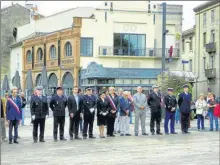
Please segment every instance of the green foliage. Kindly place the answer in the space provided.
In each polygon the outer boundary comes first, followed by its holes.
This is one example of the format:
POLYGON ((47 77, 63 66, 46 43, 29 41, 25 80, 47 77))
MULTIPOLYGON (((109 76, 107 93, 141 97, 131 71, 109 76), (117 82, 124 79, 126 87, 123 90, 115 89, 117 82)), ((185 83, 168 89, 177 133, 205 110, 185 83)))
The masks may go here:
POLYGON ((182 77, 172 76, 168 76, 164 77, 164 80, 162 81, 161 75, 158 79, 159 81, 160 88, 162 93, 166 93, 168 88, 173 88, 174 90, 174 95, 177 96, 178 96, 178 94, 183 92, 183 88, 181 87, 185 84, 188 84, 189 88, 189 92, 192 93, 192 85, 182 77))

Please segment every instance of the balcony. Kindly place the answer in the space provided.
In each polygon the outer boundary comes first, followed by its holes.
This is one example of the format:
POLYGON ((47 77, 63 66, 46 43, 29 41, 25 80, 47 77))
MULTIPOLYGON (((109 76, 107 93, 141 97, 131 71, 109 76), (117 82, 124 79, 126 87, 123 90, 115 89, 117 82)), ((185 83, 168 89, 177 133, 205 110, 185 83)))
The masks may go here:
POLYGON ((212 69, 205 69, 205 77, 209 79, 215 78, 216 76, 216 69, 214 68, 212 69))
MULTIPOLYGON (((162 58, 162 48, 147 48, 139 49, 123 48, 119 48, 103 46, 100 46, 99 49, 99 56, 121 56, 128 57, 126 56, 133 57, 145 57, 158 58, 162 58)), ((178 58, 180 57, 180 53, 179 49, 175 48, 173 49, 172 58, 178 58)), ((170 56, 170 49, 165 49, 165 54, 166 58, 169 58, 170 56)))
POLYGON ((216 50, 216 43, 214 42, 210 43, 209 43, 205 45, 206 51, 207 52, 209 53, 217 51, 216 50))

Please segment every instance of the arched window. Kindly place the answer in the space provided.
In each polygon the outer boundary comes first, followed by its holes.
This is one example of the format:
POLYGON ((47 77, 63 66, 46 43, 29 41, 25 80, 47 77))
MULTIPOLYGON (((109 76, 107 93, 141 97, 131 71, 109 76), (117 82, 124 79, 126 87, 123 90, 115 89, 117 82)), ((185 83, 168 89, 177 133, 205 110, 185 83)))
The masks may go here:
POLYGON ((56 48, 53 44, 50 48, 50 59, 56 59, 56 48))
POLYGON ((43 61, 43 52, 41 48, 38 48, 37 55, 37 61, 39 62, 43 61))
POLYGON ((26 54, 26 57, 27 63, 31 63, 32 61, 32 54, 30 50, 28 50, 26 54))
POLYGON ((65 55, 69 57, 70 56, 72 56, 72 46, 70 42, 67 42, 65 45, 65 55))

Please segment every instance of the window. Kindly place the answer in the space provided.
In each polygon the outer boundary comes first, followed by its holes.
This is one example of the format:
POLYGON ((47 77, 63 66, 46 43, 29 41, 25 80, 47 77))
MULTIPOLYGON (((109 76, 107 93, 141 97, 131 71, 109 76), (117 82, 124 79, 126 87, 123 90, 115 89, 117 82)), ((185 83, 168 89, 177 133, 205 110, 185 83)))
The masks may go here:
POLYGON ((135 56, 145 56, 146 54, 146 38, 145 34, 130 34, 118 33, 114 33, 114 55, 118 55, 135 56))
POLYGON ((107 22, 107 12, 105 12, 105 22, 107 22))
POLYGON ((32 54, 30 50, 28 50, 26 54, 27 63, 31 63, 32 61, 32 54))
POLYGON ((93 38, 81 38, 80 52, 81 56, 93 56, 93 38))
POLYGON ((65 54, 67 57, 72 56, 72 46, 70 42, 67 42, 65 45, 65 54))
POLYGON ((215 42, 215 31, 213 30, 211 30, 211 41, 212 43, 215 42))
POLYGON ((189 37, 190 42, 189 45, 189 49, 192 50, 193 50, 193 44, 192 37, 189 37))
POLYGON ((204 13, 203 16, 203 27, 207 26, 206 25, 206 13, 204 13))
POLYGON ((182 52, 186 51, 185 50, 185 40, 183 38, 182 43, 182 52))
POLYGON ((88 84, 94 84, 95 83, 94 79, 89 79, 88 82, 88 84))
POLYGON ((155 24, 156 19, 156 15, 154 13, 153 18, 153 23, 155 24))
POLYGON ((105 2, 105 6, 109 5, 107 4, 109 3, 105 2))
POLYGON ((41 48, 38 48, 37 55, 37 60, 38 62, 42 62, 43 60, 43 52, 41 48))
POLYGON ((214 61, 215 63, 214 59, 215 60, 213 55, 211 56, 210 57, 210 69, 216 68, 214 66, 214 61))
POLYGON ((211 23, 214 23, 215 17, 215 10, 211 10, 211 23))
POLYGON ((203 33, 203 46, 207 45, 206 44, 206 33, 207 32, 203 33))
POLYGON ((50 48, 50 59, 56 59, 56 48, 53 44, 50 48))
POLYGON ((190 60, 189 63, 190 67, 189 65, 190 72, 192 72, 192 60, 190 60))
POLYGON ((203 57, 203 67, 205 71, 206 68, 206 57, 203 57))

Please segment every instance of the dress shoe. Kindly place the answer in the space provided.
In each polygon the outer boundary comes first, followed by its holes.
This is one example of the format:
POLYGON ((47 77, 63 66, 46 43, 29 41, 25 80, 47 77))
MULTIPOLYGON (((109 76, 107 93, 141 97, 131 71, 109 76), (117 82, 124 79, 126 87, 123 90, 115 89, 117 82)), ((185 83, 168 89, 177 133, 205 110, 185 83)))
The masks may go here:
POLYGON ((190 134, 190 132, 186 131, 186 134, 190 134))
POLYGON ((14 143, 18 144, 20 143, 16 140, 15 139, 14 143))
POLYGON ((148 136, 148 134, 146 133, 141 134, 144 136, 148 136))
POLYGON ((162 133, 158 132, 157 135, 164 135, 162 133))
POLYGON ((81 138, 77 136, 78 137, 76 137, 73 139, 81 140, 81 138))
POLYGON ((111 135, 109 136, 111 137, 115 137, 115 135, 113 134, 111 135))
POLYGON ((90 139, 95 139, 97 137, 93 136, 89 136, 90 139))
POLYGON ((177 132, 173 132, 170 134, 179 134, 177 132))
POLYGON ((110 137, 110 135, 107 135, 107 137, 110 137))
POLYGON ((186 134, 186 132, 182 131, 182 134, 186 134))
POLYGON ((125 136, 133 136, 130 134, 125 134, 125 136))
POLYGON ((65 138, 60 138, 61 141, 67 141, 67 139, 65 138))
POLYGON ((70 137, 70 140, 73 140, 73 137, 70 137))
POLYGON ((41 142, 45 142, 45 140, 43 139, 41 140, 39 141, 41 142))
POLYGON ((9 144, 12 144, 12 141, 9 141, 9 144))
POLYGON ((124 136, 124 134, 120 134, 120 136, 124 136))

